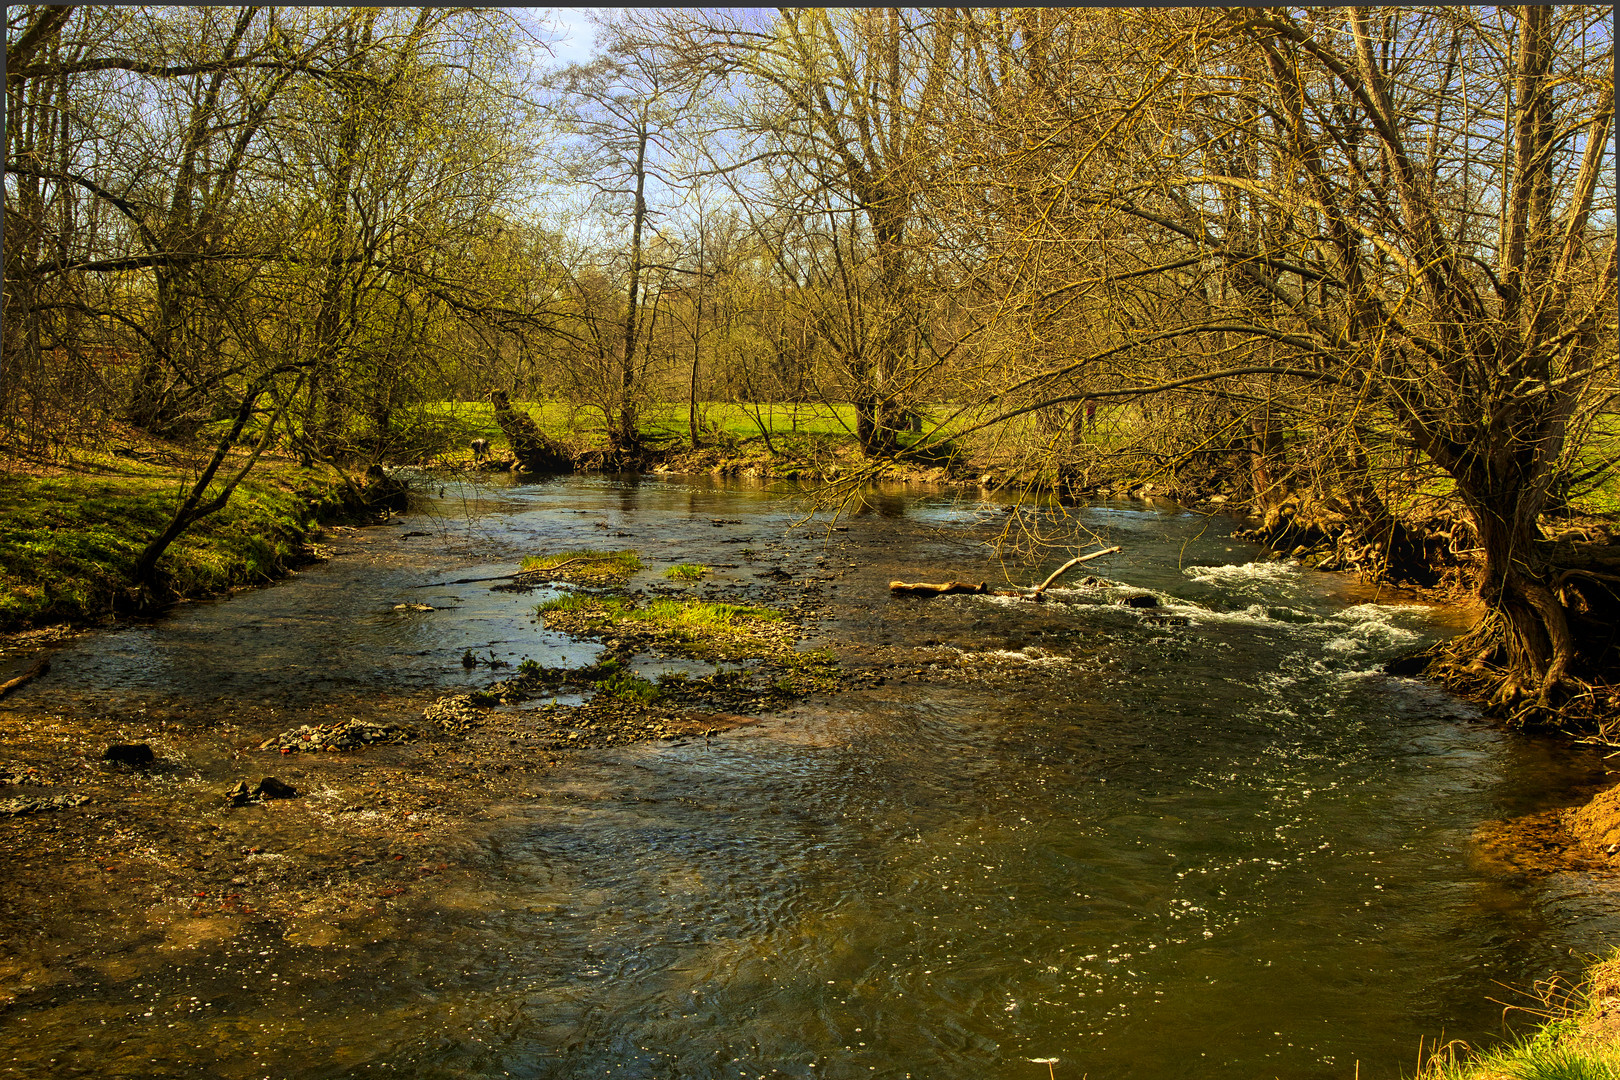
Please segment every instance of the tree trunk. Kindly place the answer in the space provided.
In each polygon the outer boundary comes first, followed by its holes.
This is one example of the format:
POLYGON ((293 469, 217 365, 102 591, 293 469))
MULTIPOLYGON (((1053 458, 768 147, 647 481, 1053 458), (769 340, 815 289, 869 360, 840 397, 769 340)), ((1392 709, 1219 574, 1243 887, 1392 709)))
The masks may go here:
POLYGON ((649 139, 647 126, 644 121, 638 133, 637 149, 634 173, 636 184, 633 220, 631 255, 621 374, 620 397, 614 440, 620 450, 632 451, 640 447, 640 439, 634 397, 635 390, 635 354, 637 342, 637 322, 642 256, 642 239, 647 210, 645 198, 646 150, 649 139))
POLYGON ((1473 497, 1462 491, 1478 531, 1483 558, 1477 589, 1490 613, 1464 640, 1473 657, 1458 656, 1459 661, 1502 668, 1502 676, 1493 703, 1511 707, 1527 699, 1541 709, 1557 707, 1556 697, 1564 687, 1576 650, 1565 608, 1548 584, 1548 567, 1537 548, 1537 521, 1541 500, 1516 491, 1495 499, 1473 497))

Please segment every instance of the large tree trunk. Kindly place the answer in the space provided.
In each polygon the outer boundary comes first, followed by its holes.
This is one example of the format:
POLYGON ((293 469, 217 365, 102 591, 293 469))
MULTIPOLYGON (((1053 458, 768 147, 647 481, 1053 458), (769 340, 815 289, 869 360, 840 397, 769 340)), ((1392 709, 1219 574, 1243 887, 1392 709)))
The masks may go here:
POLYGON ((1485 618, 1459 643, 1473 656, 1456 656, 1476 670, 1497 667, 1499 684, 1493 696, 1493 704, 1512 707, 1526 701, 1540 709, 1556 708, 1575 657, 1575 642, 1565 608, 1549 585, 1549 566, 1539 547, 1537 521, 1542 500, 1519 490, 1491 498, 1472 497, 1465 491, 1463 495, 1474 520, 1483 556, 1478 585, 1479 596, 1488 608, 1485 618))

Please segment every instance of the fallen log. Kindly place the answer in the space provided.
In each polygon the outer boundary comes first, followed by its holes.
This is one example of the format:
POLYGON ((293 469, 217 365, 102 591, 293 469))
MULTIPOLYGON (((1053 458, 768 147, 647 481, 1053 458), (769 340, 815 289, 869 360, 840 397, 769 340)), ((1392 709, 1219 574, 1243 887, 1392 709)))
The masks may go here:
POLYGON ((48 659, 41 659, 29 670, 18 676, 0 684, 0 698, 4 698, 9 693, 32 680, 49 672, 50 666, 48 659))
POLYGON ((1114 546, 1071 559, 1056 570, 1042 583, 1034 589, 1029 598, 1037 601, 1041 600, 1044 591, 1071 569, 1076 566, 1102 556, 1119 552, 1123 549, 1119 546, 1114 546))
POLYGON ((951 582, 938 584, 926 583, 908 583, 900 581, 891 581, 890 585, 891 593, 898 595, 921 595, 982 594, 989 593, 988 583, 975 584, 958 582, 951 582))

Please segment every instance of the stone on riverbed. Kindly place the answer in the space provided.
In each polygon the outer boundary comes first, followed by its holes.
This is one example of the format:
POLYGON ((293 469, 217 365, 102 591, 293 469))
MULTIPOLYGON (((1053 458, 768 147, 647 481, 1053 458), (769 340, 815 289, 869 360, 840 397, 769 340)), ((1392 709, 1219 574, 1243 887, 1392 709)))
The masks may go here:
POLYGON ((279 799, 296 797, 299 793, 294 787, 274 777, 267 776, 263 778, 255 790, 256 794, 265 799, 279 799))
POLYGON ((78 794, 60 794, 47 796, 19 797, 4 800, 0 800, 0 816, 12 816, 68 808, 82 805, 90 801, 89 796, 78 794))
POLYGON ((424 718, 435 722, 447 731, 454 732, 461 732, 481 723, 482 717, 474 705, 471 695, 462 694, 443 697, 431 704, 423 711, 424 718))
POLYGON ((397 724, 380 724, 353 720, 346 722, 320 726, 306 725, 280 733, 261 743, 258 749, 279 749, 282 753, 324 751, 334 752, 353 749, 377 743, 407 741, 415 735, 410 729, 397 724))
POLYGON ((235 806, 244 806, 256 799, 262 800, 292 798, 300 793, 292 786, 274 777, 267 776, 262 779, 258 785, 250 789, 245 780, 240 780, 224 794, 235 806))
POLYGON ((155 755, 149 744, 116 744, 108 746, 102 756, 104 760, 135 766, 151 765, 155 760, 155 755))

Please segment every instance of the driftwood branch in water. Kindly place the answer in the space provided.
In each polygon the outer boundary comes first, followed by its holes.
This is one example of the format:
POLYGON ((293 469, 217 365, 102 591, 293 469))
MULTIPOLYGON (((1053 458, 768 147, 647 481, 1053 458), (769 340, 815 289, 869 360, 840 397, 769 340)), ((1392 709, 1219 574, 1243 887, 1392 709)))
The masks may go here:
POLYGON ((575 563, 597 561, 583 556, 567 560, 550 567, 528 570, 499 576, 463 579, 458 579, 446 582, 428 583, 411 587, 414 588, 423 588, 496 581, 536 578, 547 576, 564 567, 575 563))
POLYGON ((962 594, 985 594, 990 591, 987 583, 976 584, 957 582, 939 584, 923 583, 909 583, 898 581, 891 581, 890 585, 891 593, 898 595, 939 595, 962 594))
POLYGON ((1045 590, 1073 567, 1099 557, 1122 551, 1121 546, 1114 546, 1071 559, 1052 574, 1042 583, 1027 594, 1021 591, 991 590, 987 583, 973 584, 960 582, 934 583, 909 583, 891 580, 890 587, 893 595, 908 595, 929 596, 959 594, 1018 596, 1040 601, 1045 590))
POLYGON ((29 670, 18 676, 0 684, 0 699, 4 697, 14 690, 32 680, 49 672, 50 666, 48 659, 42 659, 29 670))
POLYGON ((1056 570, 1030 594, 1030 599, 1041 600, 1043 592, 1073 567, 1099 557, 1119 552, 1123 549, 1119 546, 1114 546, 1071 559, 1056 570))

